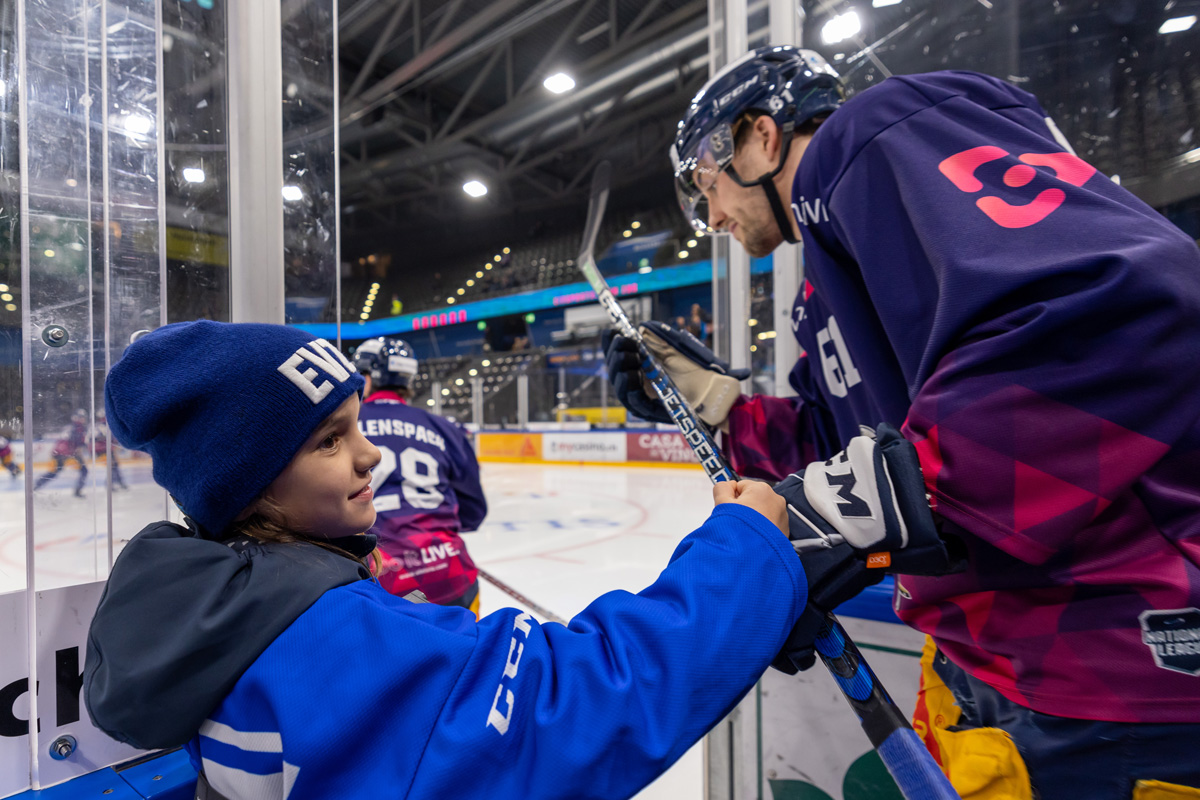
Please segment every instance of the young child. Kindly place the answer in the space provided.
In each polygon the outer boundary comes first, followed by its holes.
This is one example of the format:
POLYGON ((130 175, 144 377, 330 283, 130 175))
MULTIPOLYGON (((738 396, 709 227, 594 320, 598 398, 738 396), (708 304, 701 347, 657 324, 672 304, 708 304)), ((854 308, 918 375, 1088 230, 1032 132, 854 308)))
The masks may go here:
POLYGON ((371 474, 381 455, 356 426, 363 379, 333 345, 292 328, 202 321, 169 325, 138 339, 113 368, 104 387, 108 422, 116 441, 152 455, 154 479, 169 491, 186 516, 187 526, 153 523, 132 539, 116 560, 90 630, 84 682, 86 706, 95 724, 116 739, 147 749, 185 746, 203 775, 198 796, 248 798, 454 797, 533 798, 628 797, 654 779, 732 708, 778 653, 806 607, 809 592, 802 563, 781 531, 787 524, 785 502, 762 482, 723 483, 713 488, 717 506, 705 524, 683 540, 659 579, 639 594, 615 591, 598 598, 565 627, 507 608, 477 620, 465 609, 414 602, 388 593, 372 579, 363 560, 374 550, 371 474))
POLYGON ((365 397, 359 415, 359 429, 381 452, 382 460, 371 476, 377 520, 370 532, 376 535, 383 562, 378 574, 379 583, 391 593, 403 596, 419 589, 431 603, 466 607, 479 617, 478 572, 459 531, 475 531, 488 513, 476 456, 460 425, 407 404, 418 363, 409 344, 398 338, 382 337, 365 341, 354 352, 354 363, 366 382, 365 397))

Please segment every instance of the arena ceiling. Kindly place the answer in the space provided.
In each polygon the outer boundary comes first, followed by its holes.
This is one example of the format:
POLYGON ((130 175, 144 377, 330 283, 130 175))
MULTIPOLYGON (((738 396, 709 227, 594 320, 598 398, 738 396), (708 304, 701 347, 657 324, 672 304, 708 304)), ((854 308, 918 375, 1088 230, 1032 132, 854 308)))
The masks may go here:
MULTIPOLYGON (((591 168, 602 158, 614 163, 614 207, 672 203, 665 153, 680 114, 708 74, 708 0, 340 0, 342 195, 347 252, 404 236, 419 248, 423 239, 436 239, 442 248, 467 247, 542 222, 580 218, 591 168), (555 96, 541 82, 560 68, 575 77, 575 89, 555 96), (487 197, 471 201, 461 189, 467 179, 479 179, 490 187, 487 197)), ((1200 0, 802 0, 805 45, 820 50, 845 75, 852 91, 865 89, 889 75, 948 68, 973 69, 1006 78, 1036 94, 1083 156, 1160 207, 1200 195, 1200 167, 1195 132, 1200 120, 1200 26, 1165 35, 1163 20, 1200 14, 1200 0), (858 14, 862 28, 838 44, 825 41, 825 23, 852 10, 858 14)), ((766 43, 766 0, 750 0, 750 46, 766 43)))
POLYGON ((618 165, 618 185, 629 186, 656 176, 663 200, 671 198, 665 154, 680 113, 708 75, 708 0, 342 0, 340 13, 342 105, 342 200, 348 230, 421 226, 468 214, 474 223, 551 215, 581 202, 592 167, 604 157, 618 165), (574 90, 556 96, 543 86, 543 79, 562 69, 577 81, 574 90), (485 182, 490 193, 476 202, 464 197, 462 186, 469 178, 485 182))

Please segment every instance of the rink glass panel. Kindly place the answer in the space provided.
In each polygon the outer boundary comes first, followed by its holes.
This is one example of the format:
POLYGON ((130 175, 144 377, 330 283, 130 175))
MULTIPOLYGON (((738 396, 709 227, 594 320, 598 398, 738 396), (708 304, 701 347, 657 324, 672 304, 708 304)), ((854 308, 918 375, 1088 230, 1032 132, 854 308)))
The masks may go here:
POLYGON ((337 13, 331 0, 301 0, 282 3, 284 207, 285 319, 286 323, 339 322, 338 293, 339 270, 337 240, 338 218, 335 126, 330 121, 335 118, 334 34, 337 13))
POLYGON ((166 298, 167 322, 201 319, 230 321, 229 243, 227 58, 225 41, 226 3, 201 4, 190 0, 164 0, 162 45, 164 141, 165 251, 167 259, 166 298))
MULTIPOLYGON (((106 359, 104 285, 104 261, 109 243, 104 227, 104 103, 97 89, 102 78, 102 50, 95 38, 101 25, 95 2, 25 3, 24 93, 21 113, 26 155, 21 181, 28 194, 20 229, 26 239, 24 291, 28 294, 28 315, 21 331, 30 350, 22 415, 26 465, 34 490, 27 496, 26 537, 32 540, 33 563, 26 563, 27 588, 38 591, 103 579, 109 566, 106 481, 96 479, 105 471, 96 461, 90 439, 106 359)), ((133 126, 153 123, 140 115, 133 126)))
MULTIPOLYGON (((0 390, 0 429, 25 473, 0 485, 0 602, 4 621, 0 686, 21 686, 0 736, 0 796, 60 782, 134 754, 91 728, 75 687, 61 682, 82 669, 85 632, 115 555, 126 541, 148 523, 168 517, 166 492, 152 483, 149 458, 112 444, 103 417, 103 380, 136 333, 163 325, 166 264, 164 150, 174 137, 164 135, 160 54, 166 49, 158 7, 139 0, 23 0, 0 7, 0 247, 4 254, 0 294, 0 360, 5 375, 0 390), (49 743, 69 732, 79 741, 77 756, 61 762, 48 757, 49 743), (38 742, 30 748, 27 719, 39 719, 38 742)), ((194 204, 172 184, 171 209, 184 243, 227 229, 224 197, 194 204)), ((186 293, 181 316, 227 316, 228 302, 195 304, 196 293, 186 293)), ((177 14, 175 36, 200 41, 207 33, 187 30, 186 20, 177 14)), ((207 261, 228 264, 220 245, 206 248, 207 261)), ((176 119, 171 133, 199 127, 176 119)), ((187 271, 187 246, 177 246, 187 271)), ((225 88, 221 73, 209 82, 225 88)))
MULTIPOLYGON (((21 366, 22 340, 21 307, 24 297, 22 289, 21 254, 19 155, 19 80, 15 5, 0 4, 0 316, 0 435, 9 440, 8 460, 22 469, 24 375, 21 366)), ((5 503, 0 518, 0 543, 4 544, 0 563, 0 593, 23 589, 26 581, 24 536, 25 520, 24 474, 14 479, 7 468, 0 472, 0 495, 5 503)))

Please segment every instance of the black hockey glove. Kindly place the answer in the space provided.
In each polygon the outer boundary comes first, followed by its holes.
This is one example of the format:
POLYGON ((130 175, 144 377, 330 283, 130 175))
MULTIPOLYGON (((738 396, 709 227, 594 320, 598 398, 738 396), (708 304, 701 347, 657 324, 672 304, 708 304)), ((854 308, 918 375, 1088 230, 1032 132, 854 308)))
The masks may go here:
MULTIPOLYGON (((749 377, 750 369, 734 370, 691 334, 655 320, 640 324, 640 331, 648 348, 674 382, 683 396, 706 424, 716 428, 724 422, 733 404, 740 395, 739 381, 749 377)), ((665 423, 673 422, 652 388, 643 381, 640 361, 635 342, 609 330, 602 338, 610 381, 620 402, 631 412, 644 419, 665 423)))
POLYGON ((916 450, 895 428, 885 424, 852 439, 845 450, 827 461, 813 463, 773 487, 789 504, 789 537, 802 561, 809 584, 808 605, 772 666, 790 674, 810 667, 815 660, 812 641, 826 614, 864 589, 879 582, 887 572, 917 575, 943 575, 965 568, 965 559, 960 541, 940 534, 929 506, 916 450))

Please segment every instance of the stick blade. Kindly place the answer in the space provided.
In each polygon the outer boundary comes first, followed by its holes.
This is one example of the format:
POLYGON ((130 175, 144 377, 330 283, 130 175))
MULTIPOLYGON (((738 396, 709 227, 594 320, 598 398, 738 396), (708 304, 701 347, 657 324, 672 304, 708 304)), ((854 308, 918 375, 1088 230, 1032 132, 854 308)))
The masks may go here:
POLYGON ((611 164, 606 160, 598 164, 593 174, 583 240, 578 261, 581 266, 594 262, 594 252, 595 244, 608 200, 611 171, 611 164))

